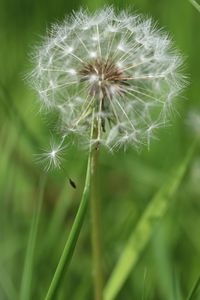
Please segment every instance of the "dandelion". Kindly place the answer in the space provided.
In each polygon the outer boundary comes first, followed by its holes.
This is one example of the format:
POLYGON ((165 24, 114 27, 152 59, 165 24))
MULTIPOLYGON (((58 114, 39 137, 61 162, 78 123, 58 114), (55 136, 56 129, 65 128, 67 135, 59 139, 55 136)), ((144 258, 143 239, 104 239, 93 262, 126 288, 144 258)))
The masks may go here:
POLYGON ((58 126, 62 135, 73 134, 85 145, 89 146, 93 143, 104 145, 112 150, 130 145, 138 148, 145 144, 149 144, 154 134, 154 129, 165 125, 166 120, 168 120, 173 106, 174 100, 185 84, 185 80, 180 71, 182 64, 182 57, 174 48, 168 35, 157 29, 155 25, 151 19, 147 19, 140 15, 131 15, 124 11, 117 15, 112 7, 98 11, 91 15, 87 11, 81 10, 75 13, 61 24, 53 26, 48 36, 41 47, 37 48, 35 58, 36 66, 31 75, 31 82, 38 93, 43 108, 57 112, 59 119, 58 126), (90 129, 93 123, 95 130, 95 134, 91 140, 90 129))
POLYGON ((173 109, 173 102, 182 89, 185 83, 185 78, 181 75, 182 57, 174 48, 168 35, 157 29, 152 20, 139 15, 131 15, 127 12, 123 11, 117 14, 111 6, 91 14, 87 11, 81 10, 65 20, 62 24, 54 25, 42 45, 36 49, 35 62, 36 66, 30 77, 30 81, 38 93, 42 108, 57 113, 58 119, 57 125, 62 138, 62 144, 58 147, 54 146, 44 154, 45 160, 50 160, 46 167, 61 166, 60 157, 64 141, 68 136, 78 137, 78 141, 89 148, 88 162, 85 185, 81 202, 73 227, 59 262, 45 299, 50 300, 55 299, 56 292, 64 271, 72 255, 84 218, 90 189, 91 206, 91 227, 93 255, 95 299, 103 299, 103 277, 99 207, 96 184, 99 147, 103 145, 111 151, 122 147, 126 148, 130 145, 137 149, 145 144, 149 145, 152 138, 155 138, 155 131, 166 124, 173 109))

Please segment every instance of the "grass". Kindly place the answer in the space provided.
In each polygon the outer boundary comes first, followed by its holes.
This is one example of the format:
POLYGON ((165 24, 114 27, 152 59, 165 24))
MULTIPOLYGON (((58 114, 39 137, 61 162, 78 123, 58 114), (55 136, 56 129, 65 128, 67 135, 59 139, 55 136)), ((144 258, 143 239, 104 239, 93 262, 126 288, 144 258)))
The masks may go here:
POLYGON ((39 220, 41 212, 43 196, 45 183, 44 179, 41 179, 40 186, 39 191, 40 189, 40 194, 38 198, 39 198, 36 204, 35 214, 33 216, 29 237, 25 259, 24 268, 22 276, 21 288, 20 293, 20 299, 25 300, 29 300, 31 295, 31 285, 33 273, 34 258, 34 254, 36 245, 36 241, 39 223, 39 220))
POLYGON ((189 0, 192 5, 200 12, 200 4, 199 4, 194 0, 189 0))
MULTIPOLYGON (((43 0, 27 1, 0 0, 0 41, 1 45, 0 54, 1 65, 0 76, 0 234, 0 300, 12 300, 45 299, 50 284, 51 298, 57 289, 57 299, 87 300, 93 299, 91 245, 90 235, 91 219, 87 213, 88 185, 88 176, 83 202, 80 201, 85 182, 85 167, 86 153, 81 151, 74 146, 70 147, 65 159, 64 171, 45 174, 34 161, 34 154, 39 152, 48 139, 49 133, 46 115, 43 119, 38 112, 39 106, 32 92, 23 81, 24 74, 31 68, 28 57, 33 45, 37 44, 49 24, 57 20, 62 20, 65 15, 86 2, 78 0, 68 2, 61 0, 47 2, 43 0), (76 190, 69 185, 66 173, 75 180, 77 186, 76 190), (46 177, 45 186, 38 183, 41 177, 46 177), (51 285, 52 279, 59 261, 56 278, 51 285), (80 203, 80 208, 77 219, 75 217, 80 203)), ((159 24, 169 31, 178 47, 186 56, 186 71, 190 76, 190 83, 179 102, 177 109, 181 114, 173 118, 171 127, 158 131, 159 140, 154 141, 149 152, 145 148, 140 154, 131 149, 124 153, 120 151, 112 155, 102 151, 100 158, 100 185, 102 204, 102 223, 104 258, 103 270, 105 275, 105 299, 180 300, 199 300, 199 271, 200 249, 199 231, 200 225, 199 217, 200 211, 199 196, 199 142, 191 158, 194 137, 186 121, 189 110, 199 110, 199 99, 200 41, 198 30, 200 23, 198 1, 163 0, 159 1, 136 0, 134 2, 116 0, 111 3, 119 8, 130 7, 153 17, 159 24)), ((112 1, 88 1, 87 4, 92 10, 112 1)))
POLYGON ((194 284, 187 298, 187 300, 194 300, 199 298, 200 294, 200 278, 198 278, 194 284))
POLYGON ((150 239, 155 229, 155 227, 164 216, 171 202, 172 198, 180 185, 184 175, 192 158, 194 150, 194 145, 192 145, 182 162, 178 166, 171 176, 170 174, 169 178, 164 185, 156 194, 150 202, 140 218, 138 222, 125 245, 120 257, 109 279, 105 288, 104 299, 107 300, 111 300, 115 299, 120 290, 124 284, 127 278, 134 268, 143 251, 143 250, 147 243, 150 239))

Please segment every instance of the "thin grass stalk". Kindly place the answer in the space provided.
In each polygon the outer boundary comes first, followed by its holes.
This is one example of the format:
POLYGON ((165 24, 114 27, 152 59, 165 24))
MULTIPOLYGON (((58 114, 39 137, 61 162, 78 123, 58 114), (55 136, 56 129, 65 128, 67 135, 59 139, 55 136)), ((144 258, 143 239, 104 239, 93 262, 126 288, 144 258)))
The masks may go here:
POLYGON ((31 285, 33 273, 33 268, 35 249, 37 236, 39 224, 40 214, 42 206, 43 196, 45 185, 45 178, 41 178, 39 191, 40 191, 39 197, 37 205, 32 221, 29 237, 28 244, 26 252, 24 267, 21 284, 20 295, 20 300, 29 300, 31 296, 31 285))

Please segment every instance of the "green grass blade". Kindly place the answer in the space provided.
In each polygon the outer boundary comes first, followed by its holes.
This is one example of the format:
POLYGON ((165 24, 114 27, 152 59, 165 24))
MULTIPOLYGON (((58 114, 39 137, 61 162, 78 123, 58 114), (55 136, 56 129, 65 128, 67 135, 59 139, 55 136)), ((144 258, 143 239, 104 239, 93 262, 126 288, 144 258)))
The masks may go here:
POLYGON ((196 300, 200 299, 200 277, 199 277, 194 284, 194 285, 191 290, 187 298, 187 300, 196 300))
POLYGON ((169 205, 170 201, 169 201, 178 188, 187 169, 189 161, 192 157, 194 149, 194 145, 192 145, 188 151, 185 157, 175 170, 175 171, 169 178, 165 185, 158 191, 149 204, 140 219, 129 239, 108 281, 104 291, 104 300, 112 300, 116 297, 126 280, 130 273, 133 269, 137 262, 142 252, 150 238, 153 232, 155 226, 158 222, 165 214, 169 205))
POLYGON ((31 291, 31 285, 33 270, 34 255, 36 242, 37 235, 39 223, 39 220, 42 204, 45 181, 46 180, 42 179, 40 185, 40 193, 35 213, 33 217, 30 231, 27 249, 25 258, 24 269, 22 277, 20 295, 20 300, 28 300, 30 299, 31 291))
POLYGON ((200 4, 199 4, 194 0, 189 0, 189 1, 200 13, 200 4))

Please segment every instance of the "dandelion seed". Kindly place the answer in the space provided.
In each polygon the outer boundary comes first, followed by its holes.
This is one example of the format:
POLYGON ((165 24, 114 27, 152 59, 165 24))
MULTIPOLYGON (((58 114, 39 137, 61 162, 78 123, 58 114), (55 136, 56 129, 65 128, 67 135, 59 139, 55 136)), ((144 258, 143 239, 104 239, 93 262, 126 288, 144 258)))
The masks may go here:
MULTIPOLYGON (((83 9, 76 13, 71 18, 67 18, 62 24, 53 26, 49 37, 36 52, 35 62, 36 66, 30 77, 31 82, 37 91, 43 107, 57 111, 62 122, 58 122, 62 134, 72 133, 79 136, 84 145, 90 145, 95 141, 111 149, 115 149, 129 145, 137 148, 145 144, 149 145, 151 140, 154 136, 154 130, 164 125, 168 119, 174 100, 185 85, 185 78, 181 75, 182 57, 174 48, 168 35, 157 29, 152 20, 146 19, 140 15, 132 15, 123 11, 117 15, 113 8, 109 7, 91 14, 83 9), (93 124, 97 133, 93 140, 90 139, 90 132, 91 124, 93 124)), ((45 154, 50 160, 48 168, 52 165, 60 166, 59 157, 60 149, 56 149, 55 153, 53 149, 45 154)))
POLYGON ((47 150, 45 149, 42 154, 40 154, 36 155, 36 161, 44 166, 45 171, 49 171, 51 169, 59 169, 61 168, 62 158, 62 154, 63 152, 66 148, 66 146, 63 146, 63 143, 65 138, 64 136, 60 144, 56 144, 55 141, 51 140, 50 145, 50 149, 47 150))

